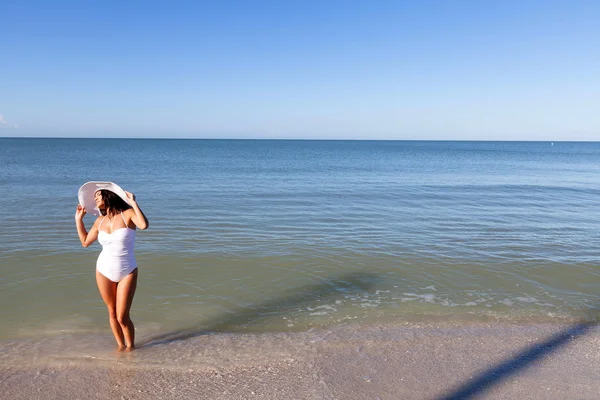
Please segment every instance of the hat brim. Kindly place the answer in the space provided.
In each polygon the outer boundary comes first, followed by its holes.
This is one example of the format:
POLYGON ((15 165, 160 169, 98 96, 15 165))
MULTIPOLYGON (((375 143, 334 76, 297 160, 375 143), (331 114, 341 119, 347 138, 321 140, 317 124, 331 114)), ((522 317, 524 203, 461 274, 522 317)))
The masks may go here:
POLYGON ((78 195, 79 204, 85 207, 86 211, 91 213, 96 216, 102 215, 96 205, 94 195, 99 190, 108 190, 116 194, 124 200, 128 205, 129 203, 124 190, 113 182, 100 182, 92 181, 84 184, 79 188, 78 195))

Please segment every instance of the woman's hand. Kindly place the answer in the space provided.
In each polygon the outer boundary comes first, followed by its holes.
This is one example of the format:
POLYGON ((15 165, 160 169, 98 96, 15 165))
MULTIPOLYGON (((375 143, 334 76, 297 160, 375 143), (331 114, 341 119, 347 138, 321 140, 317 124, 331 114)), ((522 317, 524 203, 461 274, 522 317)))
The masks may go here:
POLYGON ((97 225, 101 218, 97 218, 92 227, 88 233, 83 222, 83 218, 87 213, 86 209, 80 204, 78 204, 75 215, 76 225, 78 236, 80 240, 83 247, 87 247, 95 241, 96 241, 98 236, 98 232, 97 225))
POLYGON ((149 224, 147 218, 137 204, 135 195, 133 193, 125 191, 126 196, 129 203, 132 207, 132 212, 130 213, 131 217, 131 220, 136 227, 142 230, 148 229, 149 224))
POLYGON ((130 192, 125 191, 126 196, 128 201, 131 203, 132 203, 136 202, 136 198, 134 194, 130 192))
POLYGON ((80 204, 79 203, 76 210, 75 219, 78 220, 82 220, 83 218, 87 213, 86 209, 80 204))

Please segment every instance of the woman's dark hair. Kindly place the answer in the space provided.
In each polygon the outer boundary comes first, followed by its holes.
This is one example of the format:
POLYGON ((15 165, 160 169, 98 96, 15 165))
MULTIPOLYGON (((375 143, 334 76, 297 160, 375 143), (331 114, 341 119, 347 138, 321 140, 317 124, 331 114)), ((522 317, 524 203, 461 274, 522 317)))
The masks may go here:
POLYGON ((104 217, 107 213, 107 210, 112 210, 113 213, 117 213, 132 208, 129 204, 128 204, 118 195, 111 191, 102 189, 100 191, 104 204, 104 208, 99 210, 104 217))

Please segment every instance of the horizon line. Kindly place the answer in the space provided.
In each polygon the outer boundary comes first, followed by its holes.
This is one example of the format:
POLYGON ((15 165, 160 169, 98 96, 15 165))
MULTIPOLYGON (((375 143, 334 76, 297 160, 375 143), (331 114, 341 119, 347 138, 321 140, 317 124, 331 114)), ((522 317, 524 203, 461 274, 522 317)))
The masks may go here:
POLYGON ((134 140, 220 140, 243 141, 373 141, 388 142, 386 141, 405 142, 520 142, 543 143, 598 143, 600 140, 546 140, 492 139, 373 139, 355 138, 351 139, 333 138, 225 138, 203 137, 139 137, 135 136, 127 137, 101 136, 87 137, 65 136, 0 136, 0 139, 66 139, 89 140, 115 139, 134 140))

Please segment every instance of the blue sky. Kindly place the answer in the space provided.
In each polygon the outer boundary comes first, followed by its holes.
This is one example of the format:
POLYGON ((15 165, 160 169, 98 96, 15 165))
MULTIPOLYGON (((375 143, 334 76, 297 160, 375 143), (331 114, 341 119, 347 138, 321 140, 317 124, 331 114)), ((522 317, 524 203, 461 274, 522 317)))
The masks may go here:
POLYGON ((600 1, 399 1, 148 1, 49 1, 5 0, 0 3, 0 136, 165 137, 239 138, 535 140, 600 140, 600 1))

